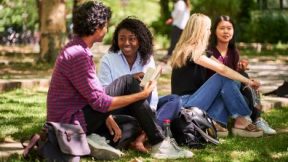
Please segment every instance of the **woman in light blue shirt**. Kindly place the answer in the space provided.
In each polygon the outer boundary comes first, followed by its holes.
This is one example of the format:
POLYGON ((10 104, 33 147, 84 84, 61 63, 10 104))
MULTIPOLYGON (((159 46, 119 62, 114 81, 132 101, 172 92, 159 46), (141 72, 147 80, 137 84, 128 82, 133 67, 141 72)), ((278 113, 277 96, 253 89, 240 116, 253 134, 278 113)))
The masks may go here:
MULTIPOLYGON (((125 19, 117 26, 113 36, 112 44, 109 50, 109 53, 103 56, 100 63, 99 79, 103 86, 107 86, 113 81, 123 75, 131 74, 137 77, 143 77, 143 73, 145 73, 149 67, 155 68, 155 62, 153 56, 153 41, 152 34, 143 22, 135 18, 129 17, 125 19)), ((157 87, 151 94, 149 101, 150 108, 155 112, 157 121, 161 127, 164 119, 174 119, 179 112, 180 108, 180 100, 179 96, 175 95, 169 95, 158 98, 157 87)))

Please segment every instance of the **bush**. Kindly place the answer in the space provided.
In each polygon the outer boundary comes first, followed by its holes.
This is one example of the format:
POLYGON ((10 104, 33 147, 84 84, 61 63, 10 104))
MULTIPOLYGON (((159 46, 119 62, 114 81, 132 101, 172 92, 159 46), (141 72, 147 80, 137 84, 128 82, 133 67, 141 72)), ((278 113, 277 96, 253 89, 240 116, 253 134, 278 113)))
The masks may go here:
POLYGON ((250 33, 251 37, 254 37, 255 40, 251 40, 254 41, 264 43, 277 43, 280 41, 284 43, 288 43, 288 27, 287 29, 288 23, 288 16, 287 12, 279 11, 281 12, 271 11, 264 11, 266 12, 261 11, 261 15, 260 12, 255 12, 254 17, 251 22, 250 25, 247 25, 247 28, 251 28, 250 33))

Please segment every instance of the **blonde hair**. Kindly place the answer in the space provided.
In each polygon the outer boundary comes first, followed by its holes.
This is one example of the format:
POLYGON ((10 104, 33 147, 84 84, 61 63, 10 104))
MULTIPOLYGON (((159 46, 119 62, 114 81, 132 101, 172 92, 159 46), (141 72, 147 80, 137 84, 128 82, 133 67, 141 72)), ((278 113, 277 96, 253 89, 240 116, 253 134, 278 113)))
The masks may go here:
POLYGON ((209 17, 203 14, 199 13, 196 13, 191 15, 187 23, 185 28, 182 33, 180 38, 173 52, 171 59, 171 65, 173 68, 178 67, 178 68, 184 66, 187 62, 188 59, 196 61, 205 51, 207 47, 210 34, 211 20, 209 17))

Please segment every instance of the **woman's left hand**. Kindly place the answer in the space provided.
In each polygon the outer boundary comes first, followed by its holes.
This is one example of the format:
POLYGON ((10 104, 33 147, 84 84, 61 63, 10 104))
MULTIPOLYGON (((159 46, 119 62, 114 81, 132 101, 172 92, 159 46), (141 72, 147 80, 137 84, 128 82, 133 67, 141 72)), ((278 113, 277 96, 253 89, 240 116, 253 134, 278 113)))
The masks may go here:
POLYGON ((114 119, 112 115, 110 115, 106 120, 106 125, 109 130, 109 131, 112 136, 114 135, 113 141, 116 142, 121 139, 122 135, 122 132, 118 125, 114 119))

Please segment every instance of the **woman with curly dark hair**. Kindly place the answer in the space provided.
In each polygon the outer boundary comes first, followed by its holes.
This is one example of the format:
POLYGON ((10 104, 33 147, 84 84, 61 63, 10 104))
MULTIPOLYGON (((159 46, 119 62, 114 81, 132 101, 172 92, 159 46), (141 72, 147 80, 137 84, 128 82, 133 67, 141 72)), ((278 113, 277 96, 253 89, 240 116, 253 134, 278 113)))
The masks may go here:
MULTIPOLYGON (((146 72, 148 68, 155 68, 155 62, 153 56, 153 38, 151 33, 146 25, 141 21, 137 19, 132 17, 128 17, 120 22, 116 28, 113 37, 113 41, 108 54, 104 55, 100 63, 99 79, 103 86, 107 86, 112 82, 123 75, 132 74, 137 78, 143 76, 143 72, 146 72)), ((179 96, 175 95, 170 95, 164 96, 159 99, 158 96, 157 87, 152 91, 151 97, 147 103, 149 103, 152 110, 155 112, 158 125, 162 126, 165 119, 174 119, 179 112, 181 107, 180 104, 180 100, 179 96)), ((133 143, 134 148, 138 150, 138 151, 147 152, 147 149, 143 146, 144 133, 133 143)))
MULTIPOLYGON (((110 51, 114 53, 117 53, 120 49, 118 42, 122 40, 121 35, 119 35, 119 31, 127 30, 131 32, 135 37, 130 37, 132 38, 136 38, 140 45, 138 46, 137 51, 139 52, 141 60, 142 65, 145 65, 150 58, 150 57, 153 53, 153 44, 152 40, 153 38, 151 33, 144 23, 139 20, 136 19, 131 17, 128 17, 119 23, 115 30, 112 40, 112 44, 109 50, 110 51)), ((135 54, 134 59, 136 58, 135 54)), ((132 63, 135 61, 131 61, 132 63)))

